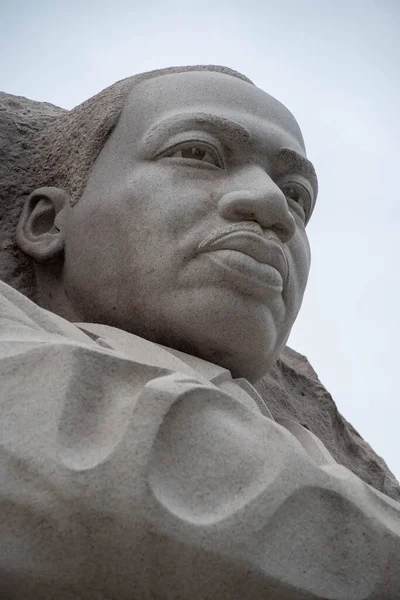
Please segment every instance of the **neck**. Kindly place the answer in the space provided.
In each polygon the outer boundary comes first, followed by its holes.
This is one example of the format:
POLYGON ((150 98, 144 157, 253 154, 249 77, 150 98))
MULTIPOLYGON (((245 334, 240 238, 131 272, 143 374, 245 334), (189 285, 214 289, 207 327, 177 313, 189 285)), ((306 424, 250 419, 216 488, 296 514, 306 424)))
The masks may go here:
POLYGON ((36 300, 40 307, 54 313, 70 322, 78 322, 82 320, 81 316, 77 313, 71 305, 61 279, 59 266, 55 263, 44 267, 40 265, 35 266, 35 270, 37 286, 36 300))

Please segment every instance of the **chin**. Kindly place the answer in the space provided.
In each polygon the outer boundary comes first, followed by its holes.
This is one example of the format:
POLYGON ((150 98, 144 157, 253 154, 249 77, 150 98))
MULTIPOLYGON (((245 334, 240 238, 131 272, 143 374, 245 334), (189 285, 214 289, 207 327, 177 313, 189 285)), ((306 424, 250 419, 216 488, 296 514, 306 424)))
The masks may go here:
POLYGON ((182 338, 175 336, 164 339, 160 342, 164 345, 198 357, 229 370, 233 378, 244 378, 253 383, 257 381, 269 371, 279 356, 281 348, 277 349, 275 345, 271 344, 272 340, 268 340, 268 344, 263 340, 249 338, 245 340, 243 335, 239 335, 229 338, 229 344, 226 337, 205 338, 200 335, 191 337, 190 341, 186 338, 182 338))
POLYGON ((246 378, 250 383, 255 383, 270 371, 279 356, 280 355, 272 350, 261 352, 259 354, 251 356, 248 355, 244 356, 240 354, 235 356, 227 357, 227 360, 220 363, 224 367, 229 369, 233 378, 246 378))
POLYGON ((271 369, 285 343, 281 330, 286 317, 280 306, 278 311, 250 298, 242 298, 235 294, 217 293, 221 290, 205 289, 200 294, 169 297, 164 295, 162 305, 155 305, 152 311, 139 314, 139 311, 129 311, 136 317, 132 323, 125 323, 123 329, 154 342, 198 357, 228 369, 235 378, 243 377, 253 382, 258 380, 271 369))
POLYGON ((270 371, 284 349, 288 335, 280 335, 273 323, 269 323, 269 328, 260 327, 255 329, 249 325, 231 332, 214 330, 214 339, 198 339, 198 343, 191 345, 190 353, 204 359, 228 369, 234 378, 244 378, 252 383, 256 382, 270 371))

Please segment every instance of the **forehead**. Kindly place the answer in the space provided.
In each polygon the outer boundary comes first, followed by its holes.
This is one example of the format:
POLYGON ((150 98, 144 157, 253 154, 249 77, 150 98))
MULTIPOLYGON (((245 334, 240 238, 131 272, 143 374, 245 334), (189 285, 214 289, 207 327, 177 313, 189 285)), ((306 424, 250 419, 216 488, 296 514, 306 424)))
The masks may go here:
POLYGON ((142 82, 133 87, 125 104, 117 129, 135 136, 141 136, 164 119, 180 115, 189 117, 193 113, 209 114, 241 124, 255 136, 275 138, 283 138, 283 145, 291 147, 305 155, 304 144, 300 129, 292 114, 278 101, 262 90, 244 81, 232 76, 216 72, 192 71, 159 76, 142 82))

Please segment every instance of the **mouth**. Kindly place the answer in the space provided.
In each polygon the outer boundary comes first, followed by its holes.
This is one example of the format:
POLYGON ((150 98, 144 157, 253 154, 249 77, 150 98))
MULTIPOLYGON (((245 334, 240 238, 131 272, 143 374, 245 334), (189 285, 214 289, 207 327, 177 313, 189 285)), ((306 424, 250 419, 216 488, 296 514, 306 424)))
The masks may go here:
POLYGON ((254 222, 236 223, 219 229, 203 240, 198 248, 198 253, 206 253, 214 263, 232 276, 246 281, 253 287, 271 290, 277 293, 281 293, 288 276, 288 265, 286 256, 279 242, 265 236, 261 226, 254 222))

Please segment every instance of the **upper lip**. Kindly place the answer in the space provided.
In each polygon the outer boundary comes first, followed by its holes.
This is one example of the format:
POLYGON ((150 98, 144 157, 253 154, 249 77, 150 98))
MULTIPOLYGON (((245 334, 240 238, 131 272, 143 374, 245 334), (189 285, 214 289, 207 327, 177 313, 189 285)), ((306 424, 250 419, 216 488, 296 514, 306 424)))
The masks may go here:
POLYGON ((198 252, 203 252, 226 249, 242 252, 252 257, 260 263, 268 264, 278 270, 284 282, 287 278, 288 274, 288 264, 287 259, 281 244, 270 237, 266 237, 260 225, 254 222, 251 221, 243 223, 234 223, 217 229, 204 239, 200 244, 198 248, 198 252))

